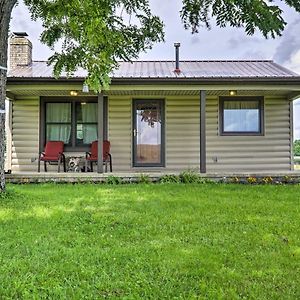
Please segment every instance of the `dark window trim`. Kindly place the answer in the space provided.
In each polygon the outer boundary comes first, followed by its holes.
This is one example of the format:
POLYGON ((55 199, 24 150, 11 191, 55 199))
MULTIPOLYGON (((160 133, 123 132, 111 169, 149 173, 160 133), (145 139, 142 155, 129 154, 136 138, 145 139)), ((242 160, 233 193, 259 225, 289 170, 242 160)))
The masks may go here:
MULTIPOLYGON (((46 103, 59 103, 68 102, 72 103, 79 102, 93 102, 98 103, 98 97, 72 97, 68 96, 62 97, 52 97, 40 97, 40 119, 39 142, 39 148, 41 153, 44 149, 46 138, 46 103)), ((76 132, 73 131, 76 126, 76 116, 75 105, 72 105, 71 133, 71 137, 72 145, 65 145, 65 152, 84 152, 90 150, 90 146, 86 145, 74 146, 76 142, 76 132)), ((108 97, 104 97, 104 117, 103 115, 104 121, 104 130, 103 134, 104 140, 108 138, 108 97)))
POLYGON ((133 98, 132 101, 132 134, 131 132, 132 140, 132 149, 133 147, 132 155, 132 168, 149 167, 165 167, 166 163, 165 154, 166 150, 165 135, 165 99, 147 98, 143 99, 139 98, 133 98), (161 113, 161 162, 159 163, 135 163, 136 147, 136 139, 133 135, 133 130, 136 129, 135 118, 136 112, 135 107, 136 109, 136 104, 140 103, 144 103, 148 101, 156 101, 160 103, 161 113))
POLYGON ((264 97, 262 96, 235 96, 231 97, 227 96, 220 96, 219 99, 219 134, 222 136, 263 136, 264 134, 264 97), (224 101, 259 101, 259 130, 254 132, 250 132, 246 131, 247 132, 238 131, 224 132, 224 101))

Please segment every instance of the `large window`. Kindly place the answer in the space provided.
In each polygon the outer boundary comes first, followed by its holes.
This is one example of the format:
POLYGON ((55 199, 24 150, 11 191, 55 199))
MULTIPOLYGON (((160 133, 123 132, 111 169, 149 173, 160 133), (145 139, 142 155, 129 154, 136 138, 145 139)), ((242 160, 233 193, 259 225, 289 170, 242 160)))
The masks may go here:
POLYGON ((221 135, 259 135, 263 134, 263 97, 220 97, 220 131, 221 135))
MULTIPOLYGON (((97 98, 69 100, 68 98, 48 98, 42 99, 41 106, 41 149, 47 141, 63 141, 65 144, 65 149, 68 151, 79 151, 88 150, 90 143, 98 139, 98 107, 97 98)), ((107 138, 106 129, 107 103, 107 99, 104 97, 104 113, 103 117, 104 121, 103 138, 107 138)))

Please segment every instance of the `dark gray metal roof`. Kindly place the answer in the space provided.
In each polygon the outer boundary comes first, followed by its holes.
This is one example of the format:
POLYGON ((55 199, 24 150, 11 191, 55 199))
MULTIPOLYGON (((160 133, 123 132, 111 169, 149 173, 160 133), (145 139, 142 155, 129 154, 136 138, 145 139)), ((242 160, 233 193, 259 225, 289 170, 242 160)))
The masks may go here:
MULTIPOLYGON (((187 79, 218 79, 236 79, 243 78, 256 79, 281 78, 285 79, 300 78, 300 75, 297 74, 269 60, 254 60, 250 61, 242 60, 237 61, 180 61, 180 68, 181 72, 178 74, 174 72, 175 66, 175 61, 146 61, 120 62, 119 68, 112 75, 112 79, 174 79, 178 78, 187 79)), ((53 66, 48 66, 46 61, 35 61, 29 66, 20 66, 8 72, 8 78, 40 79, 53 78, 53 66)), ((77 70, 71 78, 84 78, 88 75, 85 70, 77 70)), ((61 78, 66 78, 66 74, 62 74, 61 78)))

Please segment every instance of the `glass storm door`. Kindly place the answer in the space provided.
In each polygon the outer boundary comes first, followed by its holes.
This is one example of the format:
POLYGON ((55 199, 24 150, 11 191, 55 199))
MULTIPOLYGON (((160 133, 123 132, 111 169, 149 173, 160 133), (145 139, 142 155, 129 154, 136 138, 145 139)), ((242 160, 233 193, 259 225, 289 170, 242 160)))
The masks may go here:
POLYGON ((163 166, 164 162, 163 143, 164 122, 163 107, 163 100, 134 100, 133 107, 133 167, 144 166, 163 166))

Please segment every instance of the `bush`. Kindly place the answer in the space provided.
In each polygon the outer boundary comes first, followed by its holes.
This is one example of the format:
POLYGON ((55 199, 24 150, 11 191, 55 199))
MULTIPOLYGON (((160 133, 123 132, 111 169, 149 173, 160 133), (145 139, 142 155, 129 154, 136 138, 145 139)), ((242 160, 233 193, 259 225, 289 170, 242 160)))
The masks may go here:
POLYGON ((168 175, 164 175, 160 177, 159 182, 164 184, 167 183, 180 183, 180 177, 176 175, 172 174, 168 175))
POLYGON ((116 176, 111 175, 107 177, 105 182, 106 184, 110 184, 117 185, 122 183, 122 179, 121 178, 116 176))
POLYGON ((179 177, 181 182, 184 183, 202 183, 203 181, 203 180, 199 174, 193 171, 184 171, 180 173, 179 177))
POLYGON ((140 175, 138 180, 138 184, 139 183, 149 184, 151 181, 149 175, 141 174, 140 175))
POLYGON ((300 140, 295 140, 294 143, 294 156, 300 156, 300 140))

